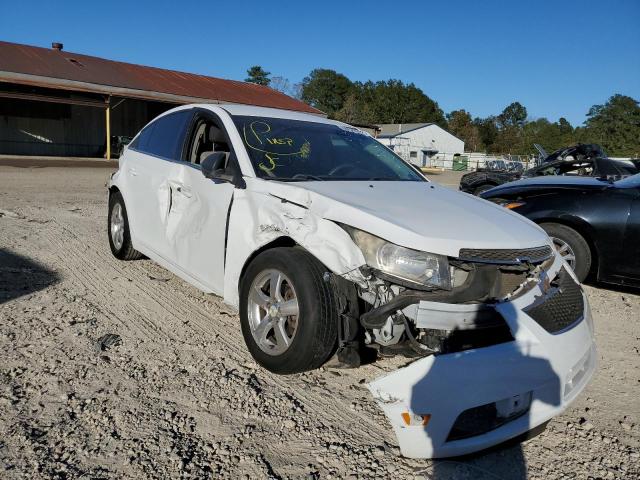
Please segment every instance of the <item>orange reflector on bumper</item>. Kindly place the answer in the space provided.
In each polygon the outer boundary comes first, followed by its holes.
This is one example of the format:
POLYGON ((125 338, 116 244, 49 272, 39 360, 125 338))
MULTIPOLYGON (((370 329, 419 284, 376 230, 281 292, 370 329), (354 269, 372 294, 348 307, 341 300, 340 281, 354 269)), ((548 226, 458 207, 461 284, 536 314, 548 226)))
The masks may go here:
POLYGON ((416 425, 426 426, 429 422, 431 415, 427 414, 422 415, 412 414, 408 412, 403 412, 401 415, 405 424, 408 426, 418 426, 416 425))
POLYGON ((503 205, 503 206, 508 209, 513 209, 521 206, 525 204, 524 202, 512 202, 508 203, 503 205))

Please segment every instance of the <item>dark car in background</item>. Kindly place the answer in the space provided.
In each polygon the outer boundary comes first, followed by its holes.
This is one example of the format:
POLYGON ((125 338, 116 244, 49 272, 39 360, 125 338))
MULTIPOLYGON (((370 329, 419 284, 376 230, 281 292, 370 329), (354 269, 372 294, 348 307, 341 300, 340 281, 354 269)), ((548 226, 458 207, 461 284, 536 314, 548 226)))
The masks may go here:
POLYGON ((541 226, 552 239, 556 247, 573 269, 581 282, 591 273, 596 281, 640 287, 640 173, 617 181, 590 177, 562 176, 549 176, 524 179, 497 187, 483 193, 481 197, 510 209, 523 215, 541 226))
POLYGON ((598 144, 579 144, 571 147, 564 148, 547 155, 541 147, 537 146, 543 157, 538 165, 524 172, 506 168, 507 164, 516 162, 503 162, 505 168, 497 161, 488 162, 488 167, 479 169, 475 172, 466 173, 460 180, 460 190, 470 194, 478 195, 496 186, 523 178, 552 175, 567 175, 601 177, 616 179, 640 173, 638 162, 614 160, 607 158, 605 153, 598 144))

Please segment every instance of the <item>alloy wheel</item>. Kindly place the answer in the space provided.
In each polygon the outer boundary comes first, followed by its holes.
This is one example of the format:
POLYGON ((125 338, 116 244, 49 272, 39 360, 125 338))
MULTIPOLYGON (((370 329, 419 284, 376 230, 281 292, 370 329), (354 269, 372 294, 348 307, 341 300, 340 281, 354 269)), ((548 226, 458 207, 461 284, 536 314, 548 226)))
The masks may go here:
POLYGON ((279 355, 285 352, 291 345, 299 325, 299 308, 297 296, 292 282, 284 273, 276 269, 268 269, 257 275, 253 281, 249 292, 248 305, 248 316, 250 328, 253 338, 261 350, 270 355, 279 355))

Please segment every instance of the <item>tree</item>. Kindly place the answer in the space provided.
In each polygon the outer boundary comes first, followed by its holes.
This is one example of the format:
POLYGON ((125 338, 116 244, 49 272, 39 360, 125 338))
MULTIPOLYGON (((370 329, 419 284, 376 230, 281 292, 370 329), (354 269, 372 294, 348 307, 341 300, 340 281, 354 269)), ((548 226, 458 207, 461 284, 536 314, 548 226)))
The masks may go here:
POLYGON ((601 144, 610 156, 637 156, 640 152, 640 108, 638 101, 628 96, 617 94, 609 98, 605 105, 594 105, 588 112, 584 130, 580 132, 582 137, 589 141, 601 144))
POLYGON ((465 142, 465 150, 472 152, 480 151, 482 147, 482 143, 480 139, 480 133, 478 128, 474 123, 470 114, 462 109, 451 112, 447 116, 449 131, 461 139, 465 142))
POLYGON ((244 80, 247 82, 265 86, 269 85, 271 81, 269 78, 270 72, 265 71, 261 66, 256 65, 251 67, 247 70, 248 77, 244 80))
POLYGON ((273 89, 281 92, 287 94, 291 86, 289 80, 281 76, 275 76, 270 79, 270 87, 273 89))
POLYGON ((376 123, 377 119, 371 109, 369 104, 363 101, 355 91, 348 95, 341 109, 336 112, 335 119, 342 121, 346 123, 367 124, 376 123))
POLYGON ((499 132, 496 119, 493 115, 486 118, 474 118, 474 124, 478 129, 481 144, 488 152, 493 152, 493 145, 495 142, 499 132))
POLYGON ((280 76, 275 76, 271 78, 270 87, 273 89, 291 97, 298 99, 300 99, 302 85, 299 83, 291 83, 287 78, 280 76))
POLYGON ((503 111, 498 117, 499 121, 503 127, 522 127, 526 121, 527 115, 527 110, 523 105, 516 101, 507 106, 503 111))
POLYGON ((446 127, 446 121, 443 113, 438 104, 426 95, 412 83, 406 85, 400 80, 390 79, 392 80, 373 82, 369 81, 363 84, 359 83, 355 84, 356 88, 361 91, 362 100, 370 105, 372 112, 378 123, 412 123, 431 122, 446 127))
POLYGON ((347 97, 353 91, 353 83, 345 76, 333 70, 327 69, 314 69, 302 82, 302 92, 301 96, 302 100, 314 107, 328 114, 329 118, 333 118, 337 111, 342 108, 347 97))

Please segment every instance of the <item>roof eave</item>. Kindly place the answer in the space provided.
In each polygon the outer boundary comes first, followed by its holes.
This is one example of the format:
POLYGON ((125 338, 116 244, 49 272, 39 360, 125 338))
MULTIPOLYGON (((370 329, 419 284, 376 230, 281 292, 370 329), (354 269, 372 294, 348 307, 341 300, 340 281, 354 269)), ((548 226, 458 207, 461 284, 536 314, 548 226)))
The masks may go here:
MULTIPOLYGON (((218 104, 233 104, 239 102, 232 102, 223 100, 179 95, 161 92, 142 90, 84 82, 59 78, 4 71, 0 71, 0 83, 7 83, 61 89, 69 91, 73 91, 131 98, 142 100, 155 101, 179 104, 201 103, 218 104)), ((309 111, 303 111, 306 113, 323 117, 328 116, 324 113, 314 108, 315 112, 309 111)), ((302 112, 302 110, 293 110, 280 107, 275 107, 283 110, 298 111, 302 112)))

